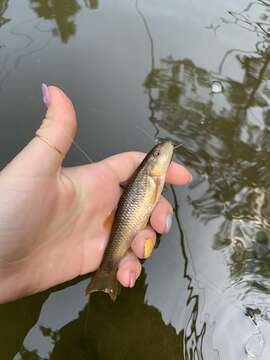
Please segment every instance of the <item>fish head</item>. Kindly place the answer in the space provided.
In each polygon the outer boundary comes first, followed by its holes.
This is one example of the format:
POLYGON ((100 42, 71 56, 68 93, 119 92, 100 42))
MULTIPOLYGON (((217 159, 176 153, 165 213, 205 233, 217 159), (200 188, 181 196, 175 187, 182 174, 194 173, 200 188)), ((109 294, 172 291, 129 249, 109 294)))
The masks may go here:
POLYGON ((172 158, 173 152, 174 147, 172 142, 170 141, 166 141, 156 145, 149 153, 146 160, 147 162, 147 166, 148 172, 150 176, 155 176, 159 177, 165 175, 172 158))

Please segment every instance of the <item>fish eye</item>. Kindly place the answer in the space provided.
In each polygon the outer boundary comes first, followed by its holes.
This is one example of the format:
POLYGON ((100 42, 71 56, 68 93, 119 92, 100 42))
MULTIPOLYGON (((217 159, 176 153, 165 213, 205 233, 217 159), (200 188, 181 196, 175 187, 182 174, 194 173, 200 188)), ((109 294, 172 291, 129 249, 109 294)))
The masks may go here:
POLYGON ((156 149, 153 154, 154 157, 158 157, 160 154, 160 149, 156 149))

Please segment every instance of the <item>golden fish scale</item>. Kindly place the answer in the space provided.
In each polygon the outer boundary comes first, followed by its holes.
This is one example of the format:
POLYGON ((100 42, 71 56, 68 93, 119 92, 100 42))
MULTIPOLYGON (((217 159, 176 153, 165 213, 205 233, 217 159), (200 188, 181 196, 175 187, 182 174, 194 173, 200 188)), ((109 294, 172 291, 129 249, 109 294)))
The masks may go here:
POLYGON ((130 183, 128 187, 121 197, 119 203, 112 228, 111 235, 109 240, 110 244, 106 249, 101 267, 102 270, 108 271, 115 270, 119 261, 130 247, 130 243, 135 234, 146 224, 153 208, 153 195, 156 191, 156 185, 151 177, 147 173, 146 171, 141 171, 130 183))

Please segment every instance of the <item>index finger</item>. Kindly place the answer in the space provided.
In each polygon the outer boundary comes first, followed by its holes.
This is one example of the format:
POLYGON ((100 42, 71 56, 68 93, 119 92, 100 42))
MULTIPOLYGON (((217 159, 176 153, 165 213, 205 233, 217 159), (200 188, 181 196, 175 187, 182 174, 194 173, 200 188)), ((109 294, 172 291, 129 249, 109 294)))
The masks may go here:
MULTIPOLYGON (((125 181, 129 179, 136 169, 140 164, 145 156, 145 154, 140 152, 127 152, 114 155, 109 157, 101 161, 105 165, 110 167, 118 178, 120 183, 125 181)), ((192 181, 192 176, 190 172, 183 166, 174 162, 170 163, 166 176, 166 182, 170 184, 179 185, 183 185, 188 183, 192 181)))

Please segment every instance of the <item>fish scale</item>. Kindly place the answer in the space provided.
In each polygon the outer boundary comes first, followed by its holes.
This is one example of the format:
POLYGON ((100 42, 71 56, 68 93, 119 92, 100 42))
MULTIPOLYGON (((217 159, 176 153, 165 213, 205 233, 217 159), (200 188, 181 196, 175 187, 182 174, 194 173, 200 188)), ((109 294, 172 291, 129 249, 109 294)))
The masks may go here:
POLYGON ((153 206, 150 204, 147 210, 144 206, 147 196, 147 184, 149 180, 146 172, 140 178, 136 178, 136 181, 133 182, 128 191, 123 194, 119 203, 118 209, 116 213, 116 219, 113 225, 111 233, 111 246, 106 249, 104 256, 104 266, 107 262, 105 260, 111 257, 121 259, 130 246, 131 241, 136 232, 144 226, 151 212, 153 206), (144 209, 140 208, 144 207, 144 209))
POLYGON ((168 141, 156 145, 146 156, 131 178, 127 187, 123 192, 120 198, 116 212, 109 240, 102 261, 101 265, 85 291, 89 294, 96 291, 102 291, 108 293, 114 301, 119 293, 120 286, 116 278, 116 274, 120 260, 122 259, 130 247, 132 240, 138 231, 144 228, 148 221, 152 211, 158 200, 164 185, 166 173, 172 157, 173 151, 173 144, 168 141))

